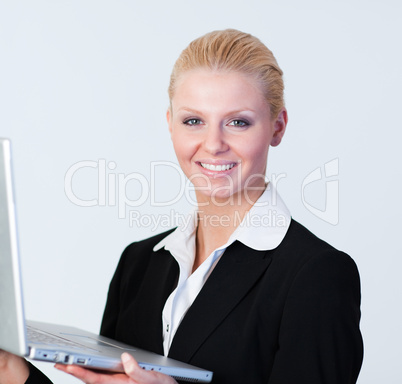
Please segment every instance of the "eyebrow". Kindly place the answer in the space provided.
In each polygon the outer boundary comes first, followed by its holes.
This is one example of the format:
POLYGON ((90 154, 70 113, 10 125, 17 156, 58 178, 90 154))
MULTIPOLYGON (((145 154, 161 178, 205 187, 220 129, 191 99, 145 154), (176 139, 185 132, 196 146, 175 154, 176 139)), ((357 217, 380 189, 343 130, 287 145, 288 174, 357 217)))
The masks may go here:
MULTIPOLYGON (((199 115, 200 115, 204 114, 202 112, 192 108, 186 107, 181 107, 175 112, 183 112, 181 111, 192 113, 199 115)), ((252 109, 246 108, 241 108, 231 111, 228 112, 227 115, 241 113, 245 112, 249 112, 256 113, 256 111, 252 109)))

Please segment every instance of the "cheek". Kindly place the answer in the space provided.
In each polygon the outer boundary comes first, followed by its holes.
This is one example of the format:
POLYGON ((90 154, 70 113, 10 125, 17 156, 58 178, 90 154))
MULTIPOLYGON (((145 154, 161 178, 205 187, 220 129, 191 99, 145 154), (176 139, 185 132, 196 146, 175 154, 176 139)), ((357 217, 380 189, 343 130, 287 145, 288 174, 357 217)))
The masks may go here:
POLYGON ((172 139, 173 145, 176 155, 177 158, 180 164, 183 164, 187 161, 191 159, 194 149, 193 150, 194 145, 192 145, 191 140, 189 140, 181 135, 173 133, 172 135, 172 139))
POLYGON ((267 139, 264 137, 260 138, 256 138, 253 140, 247 141, 243 141, 239 146, 237 152, 243 160, 243 161, 248 162, 250 168, 258 165, 262 163, 266 163, 267 153, 268 155, 269 145, 267 139))
POLYGON ((269 130, 265 130, 267 131, 264 131, 249 144, 248 149, 249 154, 254 157, 257 161, 261 161, 266 162, 269 149, 272 138, 271 131, 269 130))

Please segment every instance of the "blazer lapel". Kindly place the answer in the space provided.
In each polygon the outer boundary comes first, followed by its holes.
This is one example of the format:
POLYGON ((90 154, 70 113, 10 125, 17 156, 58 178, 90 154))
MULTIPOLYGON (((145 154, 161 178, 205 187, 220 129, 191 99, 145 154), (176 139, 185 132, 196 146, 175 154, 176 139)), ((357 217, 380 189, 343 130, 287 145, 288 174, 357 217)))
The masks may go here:
POLYGON ((225 250, 225 252, 180 324, 174 337, 168 356, 187 363, 206 339, 247 293, 267 268, 271 261, 267 251, 256 251, 237 241, 225 250))

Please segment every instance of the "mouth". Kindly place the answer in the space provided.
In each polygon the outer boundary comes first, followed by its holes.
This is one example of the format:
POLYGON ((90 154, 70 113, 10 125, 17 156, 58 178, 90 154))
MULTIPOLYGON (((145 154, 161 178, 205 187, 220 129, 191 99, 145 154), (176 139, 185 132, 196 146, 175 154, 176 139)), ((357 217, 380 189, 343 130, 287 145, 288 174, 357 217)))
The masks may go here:
POLYGON ((209 171, 218 172, 222 172, 227 171, 231 169, 237 165, 237 163, 219 164, 213 164, 201 162, 199 162, 199 165, 203 168, 209 171))

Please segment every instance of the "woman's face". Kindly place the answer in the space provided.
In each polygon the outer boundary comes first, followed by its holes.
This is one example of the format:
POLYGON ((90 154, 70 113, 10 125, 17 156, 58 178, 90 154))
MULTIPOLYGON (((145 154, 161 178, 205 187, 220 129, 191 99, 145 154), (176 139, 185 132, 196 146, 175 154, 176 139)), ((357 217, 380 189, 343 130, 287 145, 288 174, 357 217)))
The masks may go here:
POLYGON ((265 187, 265 175, 269 145, 275 146, 279 144, 284 133, 287 121, 286 111, 284 107, 276 119, 272 119, 269 106, 255 80, 237 72, 222 72, 205 69, 198 69, 186 72, 179 78, 167 117, 172 140, 178 160, 183 171, 195 187, 198 201, 214 198, 218 201, 225 200, 229 197, 245 191, 251 199, 260 195, 265 187))

